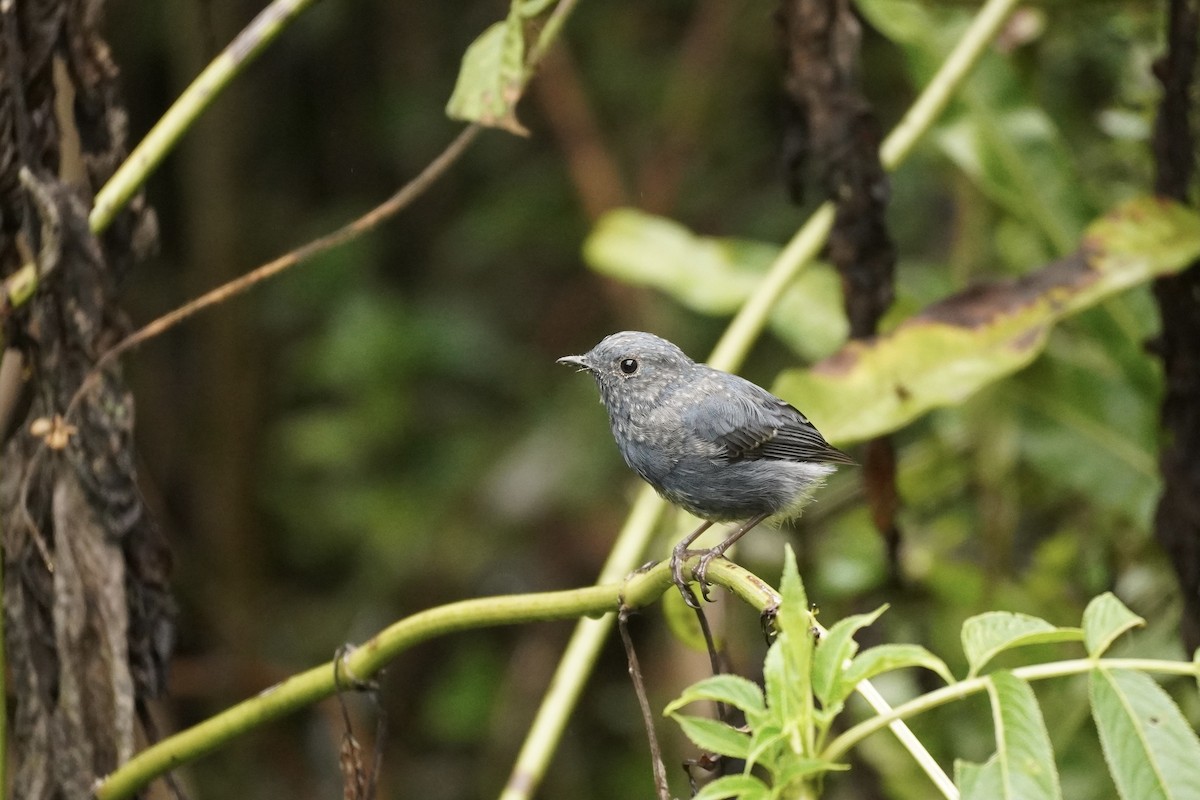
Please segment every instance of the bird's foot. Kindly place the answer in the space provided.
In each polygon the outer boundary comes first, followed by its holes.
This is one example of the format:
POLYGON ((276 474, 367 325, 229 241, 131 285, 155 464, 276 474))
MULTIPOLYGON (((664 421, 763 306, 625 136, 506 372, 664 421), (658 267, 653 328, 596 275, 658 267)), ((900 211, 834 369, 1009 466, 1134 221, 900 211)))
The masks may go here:
POLYGON ((694 556, 701 556, 693 572, 693 577, 700 587, 701 595, 706 602, 712 602, 709 592, 709 585, 706 579, 707 571, 712 560, 723 557, 725 549, 719 546, 715 548, 695 550, 678 546, 672 552, 671 563, 671 570, 674 584, 678 587, 687 605, 694 609, 699 609, 700 605, 690 587, 688 578, 684 575, 684 566, 688 560, 694 556))
MULTIPOLYGON (((690 586, 689 578, 684 575, 684 566, 690 557, 706 553, 707 551, 689 549, 681 545, 673 548, 670 564, 673 582, 678 589, 686 605, 697 610, 701 608, 700 604, 690 586)), ((701 589, 707 601, 707 595, 701 583, 701 589)))
POLYGON ((723 547, 718 546, 702 552, 701 557, 693 573, 701 588, 701 594, 706 602, 712 602, 708 592, 709 583, 707 581, 706 576, 709 565, 714 559, 723 557, 725 550, 723 547))

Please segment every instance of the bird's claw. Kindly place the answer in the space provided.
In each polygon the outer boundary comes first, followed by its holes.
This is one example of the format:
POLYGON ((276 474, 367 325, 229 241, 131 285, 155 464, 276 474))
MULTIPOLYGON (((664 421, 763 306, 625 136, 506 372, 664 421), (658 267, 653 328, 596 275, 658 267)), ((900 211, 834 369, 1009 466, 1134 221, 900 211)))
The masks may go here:
POLYGON ((677 548, 672 552, 671 569, 673 581, 680 591, 686 604, 693 609, 697 609, 701 607, 689 585, 689 581, 683 574, 684 566, 688 559, 694 556, 701 556, 693 572, 694 580, 699 584, 701 595, 705 602, 712 602, 709 592, 709 584, 706 577, 709 566, 712 560, 723 556, 724 551, 720 548, 713 548, 705 550, 692 550, 684 548, 677 548))
POLYGON ((709 585, 706 578, 709 565, 713 559, 722 555, 722 554, 716 547, 705 552, 701 557, 693 573, 701 588, 701 595, 706 602, 712 602, 708 589, 709 585))
MULTIPOLYGON (((690 557, 703 551, 695 551, 684 548, 678 547, 673 550, 670 564, 673 583, 678 589, 686 605, 693 609, 699 610, 701 606, 690 586, 688 578, 684 574, 684 565, 690 557)), ((707 595, 701 582, 702 591, 707 601, 707 595)))

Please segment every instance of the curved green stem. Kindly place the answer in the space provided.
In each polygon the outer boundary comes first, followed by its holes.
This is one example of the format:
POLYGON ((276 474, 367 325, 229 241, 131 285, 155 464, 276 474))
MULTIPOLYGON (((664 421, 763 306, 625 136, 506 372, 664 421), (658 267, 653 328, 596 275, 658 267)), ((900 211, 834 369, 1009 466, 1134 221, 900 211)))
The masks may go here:
MULTIPOLYGON (((668 564, 659 564, 655 568, 629 576, 629 580, 567 591, 471 599, 423 611, 394 624, 360 646, 348 650, 337 663, 330 662, 291 677, 253 697, 145 749, 98 783, 93 794, 100 800, 113 800, 131 796, 161 774, 207 753, 234 738, 279 717, 333 695, 341 687, 368 679, 399 655, 420 642, 457 632, 486 627, 602 615, 609 619, 623 601, 627 606, 640 607, 655 602, 672 583, 668 564)), ((753 592, 753 582, 744 570, 712 566, 713 581, 748 584, 738 593, 753 592)))
MULTIPOLYGON (((927 749, 899 717, 888 722, 887 726, 943 795, 950 800, 958 800, 960 794, 953 781, 941 767, 927 749)), ((886 700, 869 681, 865 680, 855 686, 856 692, 868 702, 878 715, 890 715, 894 710, 886 700)))
MULTIPOLYGON (((862 740, 895 721, 908 718, 945 704, 986 690, 991 680, 987 675, 961 681, 915 698, 885 713, 854 726, 833 740, 821 755, 822 760, 837 761, 862 740)), ((1178 662, 1153 659, 1122 658, 1094 659, 1086 658, 1019 667, 1011 670, 1013 675, 1029 682, 1084 673, 1097 667, 1200 677, 1200 665, 1193 662, 1178 662)))
MULTIPOLYGON (((299 673, 249 699, 149 747, 97 783, 94 793, 97 800, 114 800, 132 796, 157 777, 182 764, 203 756, 244 733, 330 696, 339 690, 371 678, 406 650, 422 642, 461 631, 504 625, 585 617, 588 624, 609 623, 620 606, 639 608, 653 603, 673 584, 668 563, 629 575, 625 580, 586 588, 554 592, 471 599, 433 608, 396 622, 360 646, 347 649, 340 659, 299 673)), ((725 587, 760 611, 778 602, 774 590, 761 579, 731 562, 720 560, 710 565, 709 580, 725 587)))

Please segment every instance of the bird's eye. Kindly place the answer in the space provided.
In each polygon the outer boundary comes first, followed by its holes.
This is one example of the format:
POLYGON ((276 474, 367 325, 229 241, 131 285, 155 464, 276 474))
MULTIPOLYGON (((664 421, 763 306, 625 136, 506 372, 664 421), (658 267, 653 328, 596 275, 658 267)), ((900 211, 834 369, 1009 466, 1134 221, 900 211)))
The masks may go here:
POLYGON ((638 360, 631 358, 626 358, 620 361, 619 366, 622 372, 627 375, 631 375, 638 371, 639 365, 638 360))

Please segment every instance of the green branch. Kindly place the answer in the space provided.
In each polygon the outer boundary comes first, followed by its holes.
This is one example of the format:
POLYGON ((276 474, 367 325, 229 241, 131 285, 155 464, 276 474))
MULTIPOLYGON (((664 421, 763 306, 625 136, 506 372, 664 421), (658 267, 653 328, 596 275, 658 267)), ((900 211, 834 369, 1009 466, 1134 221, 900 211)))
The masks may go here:
MULTIPOLYGON (((821 755, 822 760, 838 761, 853 747, 872 734, 898 720, 910 718, 931 709, 986 690, 990 683, 990 676, 982 676, 962 681, 919 696, 880 715, 854 726, 833 740, 821 755)), ((1084 673, 1098 667, 1180 675, 1200 678, 1200 663, 1132 658, 1084 658, 1021 667, 1011 670, 1012 675, 1028 682, 1084 673)))
MULTIPOLYGON (((626 581, 566 591, 472 599, 430 609, 395 623, 361 645, 347 650, 337 663, 331 661, 291 677, 253 697, 145 749, 95 785, 96 800, 114 800, 132 796, 156 778, 181 765, 210 752, 233 739, 278 718, 329 697, 342 688, 368 680, 405 651, 421 642, 458 632, 489 627, 585 617, 612 617, 622 604, 636 609, 653 603, 673 584, 668 563, 660 563, 651 569, 631 575, 626 581)), ((764 581, 731 562, 719 560, 712 564, 708 576, 713 583, 723 585, 760 611, 778 602, 777 595, 764 581)))
MULTIPOLYGON (((540 782, 557 742, 612 624, 610 620, 585 620, 576 628, 499 800, 528 800, 540 782)), ((929 130, 1017 4, 1017 0, 988 0, 937 73, 881 147, 881 159, 885 167, 892 170, 904 160, 920 137, 929 130)), ((732 321, 708 361, 713 367, 736 372, 765 325, 769 314, 786 287, 819 252, 828 237, 835 214, 831 204, 825 203, 809 218, 773 262, 766 276, 732 321)), ((608 577, 630 571, 643 558, 664 506, 648 486, 641 491, 601 575, 608 577)))

